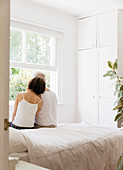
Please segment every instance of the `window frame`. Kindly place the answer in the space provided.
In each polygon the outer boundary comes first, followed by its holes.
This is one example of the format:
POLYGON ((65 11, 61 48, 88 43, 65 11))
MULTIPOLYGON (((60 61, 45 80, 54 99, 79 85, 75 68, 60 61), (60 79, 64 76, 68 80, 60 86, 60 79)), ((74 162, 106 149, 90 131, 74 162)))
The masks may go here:
MULTIPOLYGON (((46 65, 31 63, 26 63, 26 31, 29 32, 35 33, 37 34, 44 35, 44 33, 34 31, 30 30, 29 31, 29 27, 28 25, 28 30, 26 29, 25 31, 23 28, 19 28, 16 26, 11 26, 11 28, 12 28, 16 30, 16 29, 21 32, 22 32, 22 53, 23 59, 22 57, 22 62, 19 62, 10 60, 10 65, 11 69, 12 67, 16 68, 20 68, 21 66, 21 68, 30 69, 36 69, 43 70, 52 71, 56 71, 57 69, 56 54, 56 49, 54 54, 55 56, 55 64, 54 66, 50 65, 46 65)), ((56 39, 54 36, 55 40, 55 50, 56 48, 56 39)), ((52 36, 45 33, 46 36, 49 36, 54 37, 52 36)), ((34 27, 33 29, 35 29, 34 27)))
POLYGON ((63 36, 63 31, 59 31, 53 28, 49 28, 45 26, 40 26, 42 25, 38 24, 33 23, 33 24, 29 22, 16 19, 12 19, 10 23, 10 26, 16 29, 16 28, 19 29, 27 31, 30 31, 36 33, 48 35, 54 37, 56 39, 55 46, 56 51, 55 52, 55 65, 53 66, 37 64, 27 63, 12 61, 10 61, 10 68, 15 68, 32 69, 38 70, 51 71, 55 71, 56 73, 56 92, 58 100, 58 103, 61 104, 63 103, 62 96, 62 90, 63 82, 62 84, 63 74, 63 40, 64 34, 63 36))

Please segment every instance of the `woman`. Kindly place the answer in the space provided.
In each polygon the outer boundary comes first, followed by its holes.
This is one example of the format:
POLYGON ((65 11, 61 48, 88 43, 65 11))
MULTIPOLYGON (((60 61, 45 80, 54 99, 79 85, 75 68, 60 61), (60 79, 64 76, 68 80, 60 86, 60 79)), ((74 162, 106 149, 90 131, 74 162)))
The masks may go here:
POLYGON ((21 93, 20 93, 17 95, 14 107, 14 111, 13 113, 11 126, 17 129, 29 129, 34 128, 35 115, 37 115, 40 110, 41 107, 43 103, 41 98, 37 95, 44 93, 45 89, 45 82, 42 78, 38 77, 34 77, 28 84, 28 88, 27 92, 21 93))

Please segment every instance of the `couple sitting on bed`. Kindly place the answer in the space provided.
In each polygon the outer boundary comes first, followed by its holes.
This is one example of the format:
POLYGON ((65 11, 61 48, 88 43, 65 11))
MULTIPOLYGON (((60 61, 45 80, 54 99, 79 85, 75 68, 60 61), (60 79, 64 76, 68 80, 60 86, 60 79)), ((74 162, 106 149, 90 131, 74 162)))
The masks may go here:
POLYGON ((37 72, 34 76, 34 78, 29 81, 27 89, 27 92, 21 93, 20 93, 17 95, 14 107, 14 110, 12 118, 11 127, 18 129, 30 129, 34 128, 47 127, 52 128, 56 127, 56 109, 57 101, 55 93, 46 88, 45 83, 45 76, 43 73, 39 72, 37 72))

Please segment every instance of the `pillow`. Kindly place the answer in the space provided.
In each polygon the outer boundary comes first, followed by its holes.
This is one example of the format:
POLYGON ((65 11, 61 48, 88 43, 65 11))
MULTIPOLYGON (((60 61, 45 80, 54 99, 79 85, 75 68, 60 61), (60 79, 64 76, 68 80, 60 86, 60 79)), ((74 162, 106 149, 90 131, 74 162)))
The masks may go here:
POLYGON ((9 127, 9 153, 17 153, 24 152, 28 150, 26 141, 23 135, 20 130, 15 129, 11 127, 9 127))

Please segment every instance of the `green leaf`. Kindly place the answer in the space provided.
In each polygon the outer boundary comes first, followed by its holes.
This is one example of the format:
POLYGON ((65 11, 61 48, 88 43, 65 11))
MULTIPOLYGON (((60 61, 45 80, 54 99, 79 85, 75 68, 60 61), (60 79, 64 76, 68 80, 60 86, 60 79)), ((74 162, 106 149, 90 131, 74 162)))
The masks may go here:
POLYGON ((118 103, 118 105, 123 105, 123 97, 121 97, 117 99, 118 103))
POLYGON ((115 76, 116 76, 116 72, 112 71, 109 73, 109 75, 110 77, 115 76))
POLYGON ((116 158, 118 160, 119 160, 121 156, 122 157, 123 157, 123 153, 116 158))
POLYGON ((115 90, 113 95, 116 96, 117 92, 117 90, 115 90))
POLYGON ((118 67, 117 63, 114 63, 113 68, 117 70, 118 68, 118 67))
POLYGON ((123 108, 123 107, 119 107, 118 110, 118 114, 123 108))
POLYGON ((115 59, 115 61, 118 65, 118 59, 115 59))
POLYGON ((116 75, 112 76, 110 76, 110 80, 114 79, 115 77, 116 79, 116 75))
POLYGON ((104 74, 103 77, 109 76, 109 73, 108 72, 104 74))
POLYGON ((102 76, 105 77, 106 77, 110 74, 106 73, 102 76))
POLYGON ((118 100, 120 100, 120 104, 122 104, 123 106, 123 97, 122 97, 118 100))
POLYGON ((117 166, 118 168, 121 162, 121 160, 123 155, 121 154, 118 158, 117 166))
POLYGON ((113 65, 111 61, 108 61, 108 67, 112 69, 113 67, 113 65))
POLYGON ((117 105, 123 105, 123 97, 119 97, 118 99, 118 96, 115 102, 114 101, 115 105, 114 103, 115 106, 117 102, 117 105))
POLYGON ((120 90, 123 90, 123 85, 121 85, 120 88, 120 90))
POLYGON ((115 88, 118 92, 119 91, 121 87, 121 83, 119 82, 117 82, 115 88))
POLYGON ((118 92, 118 96, 119 98, 123 97, 123 90, 122 90, 118 92))
POLYGON ((121 90, 120 93, 121 93, 121 97, 123 97, 123 90, 121 90))
POLYGON ((110 76, 110 77, 115 75, 116 73, 114 71, 110 70, 106 72, 103 76, 103 77, 110 76))
POLYGON ((118 170, 123 170, 123 160, 117 169, 118 170))
POLYGON ((119 105, 114 108, 112 109, 115 110, 116 110, 122 107, 123 107, 123 105, 119 105))
POLYGON ((118 121, 123 118, 122 114, 117 120, 118 121))
POLYGON ((118 67, 118 60, 116 59, 113 65, 113 69, 116 69, 117 71, 118 67))
POLYGON ((123 159, 122 161, 118 167, 117 170, 123 170, 123 159))
POLYGON ((114 107, 118 102, 118 101, 117 99, 114 103, 114 107))
POLYGON ((117 121, 122 115, 122 113, 118 113, 115 117, 114 121, 117 121))

